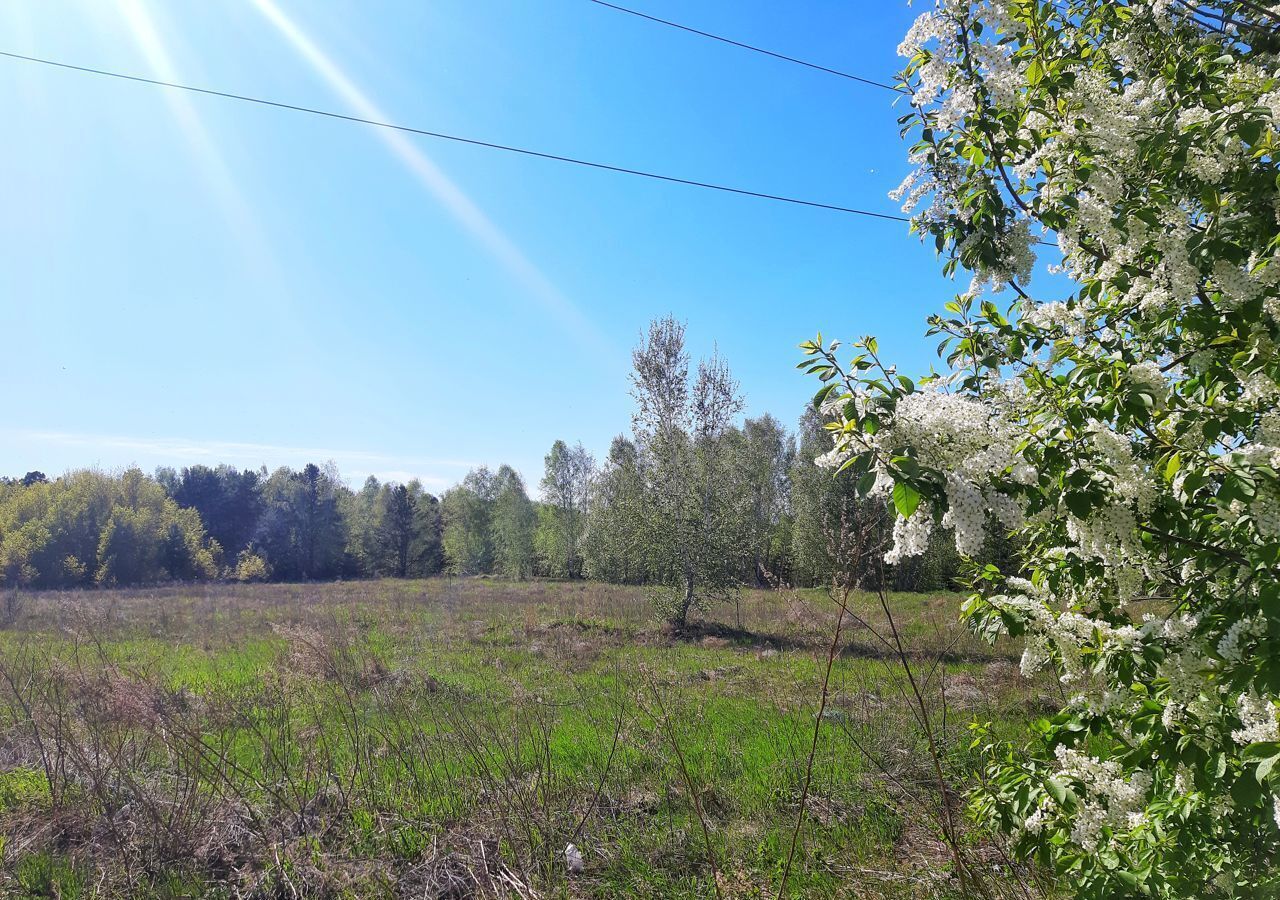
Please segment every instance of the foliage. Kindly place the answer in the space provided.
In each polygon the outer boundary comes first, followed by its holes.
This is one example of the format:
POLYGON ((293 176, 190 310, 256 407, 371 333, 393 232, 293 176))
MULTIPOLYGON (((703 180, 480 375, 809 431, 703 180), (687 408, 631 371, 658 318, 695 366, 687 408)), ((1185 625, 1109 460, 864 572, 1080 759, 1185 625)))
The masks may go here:
POLYGON ((335 469, 311 465, 298 472, 284 468, 271 475, 223 466, 159 470, 153 479, 133 468, 114 475, 91 470, 74 472, 51 481, 38 479, 0 483, 0 584, 56 588, 229 578, 245 581, 379 575, 430 575, 441 569, 439 504, 416 483, 383 485, 371 478, 358 495, 343 485, 335 469), (205 531, 205 517, 214 522, 227 545, 205 531))
POLYGON ((1280 109, 1278 14, 1251 2, 943 2, 919 19, 900 50, 911 59, 902 80, 915 108, 902 121, 917 138, 911 157, 918 167, 901 188, 920 234, 932 237, 948 272, 962 266, 974 273, 972 285, 930 321, 950 368, 919 386, 883 361, 874 337, 862 339, 847 363, 821 337, 804 345, 807 369, 825 382, 815 401, 834 422, 835 447, 821 459, 896 508, 890 563, 923 551, 936 524, 953 530, 957 551, 972 557, 983 545, 992 522, 1019 533, 1025 577, 993 565, 978 569, 965 613, 979 631, 1025 636, 1024 671, 1052 666, 1074 696, 1023 751, 979 736, 990 755, 986 789, 975 797, 976 810, 1015 833, 1020 847, 1066 877, 1080 896, 1246 896, 1279 888, 1280 748, 1276 703, 1280 688, 1280 420, 1277 416, 1280 322, 1276 146, 1280 109), (1026 292, 1039 240, 1053 235, 1075 290, 1063 301, 1037 302, 1026 292), (993 298, 1007 284, 1018 297, 1006 311, 993 298))
MULTIPOLYGON (((859 527, 863 522, 884 519, 884 504, 868 500, 859 495, 854 484, 846 479, 833 479, 827 470, 815 464, 814 459, 830 447, 831 441, 823 426, 823 417, 814 409, 808 409, 800 421, 799 446, 790 474, 792 502, 795 516, 792 532, 792 564, 796 583, 821 586, 830 583, 837 570, 840 533, 856 533, 868 530, 859 527)), ((853 575, 860 583, 867 580, 871 570, 865 568, 853 575)))
POLYGON ((536 512, 519 474, 509 466, 501 466, 495 477, 496 490, 492 511, 492 538, 495 573, 510 579, 523 580, 532 576, 535 562, 534 539, 536 512))
POLYGON ((377 478, 371 475, 367 477, 359 491, 343 493, 340 499, 340 511, 345 524, 346 534, 343 569, 347 572, 360 571, 374 573, 381 569, 384 555, 380 542, 379 523, 380 503, 383 487, 377 478))
POLYGON ((583 541, 585 570, 588 577, 623 584, 641 583, 649 579, 650 561, 643 552, 643 483, 638 450, 634 442, 619 435, 611 443, 608 455, 590 487, 589 513, 583 541))
POLYGON ((114 476, 87 469, 52 481, 36 480, 9 486, 0 496, 0 578, 5 584, 41 587, 75 587, 93 584, 146 583, 164 580, 204 578, 214 576, 222 549, 206 535, 197 514, 179 507, 156 483, 134 468, 114 476))
POLYGON ((494 545, 491 524, 494 504, 498 490, 497 477, 486 467, 480 467, 469 472, 461 484, 445 492, 441 499, 441 514, 443 522, 443 550, 448 572, 458 575, 471 575, 491 572, 494 560, 494 545))
POLYGON ((277 576, 291 580, 322 579, 332 577, 339 572, 343 557, 345 538, 339 504, 341 484, 335 468, 323 469, 314 464, 307 464, 300 472, 281 467, 264 484, 265 512, 258 525, 255 543, 263 548, 277 576))
POLYGON ((789 549, 791 521, 790 471, 795 453, 794 440, 781 423, 770 414, 756 418, 749 418, 744 421, 734 448, 738 461, 735 468, 744 482, 744 533, 751 571, 750 578, 758 587, 790 582, 789 549))
MULTIPOLYGON (((718 378, 731 385, 724 364, 713 361, 691 380, 680 328, 680 346, 669 372, 650 366, 647 377, 667 380, 684 405, 669 430, 638 419, 634 435, 616 438, 600 468, 583 446, 557 441, 548 452, 539 501, 529 497, 519 474, 509 467, 476 469, 439 501, 414 480, 400 485, 370 476, 354 491, 345 484, 332 463, 268 471, 199 465, 128 476, 145 509, 116 512, 108 482, 125 476, 75 472, 58 479, 0 479, 0 584, 50 588, 220 578, 249 582, 431 576, 447 569, 454 574, 593 579, 651 586, 675 621, 744 585, 822 584, 827 576, 810 564, 809 547, 829 544, 826 504, 846 489, 815 469, 811 447, 797 459, 793 434, 769 414, 735 423, 736 407, 714 428, 708 415, 714 392, 697 397, 718 378)), ((924 558, 896 569, 896 589, 921 590, 951 586, 956 556, 940 535, 924 558)), ((802 441, 816 428, 816 421, 802 423, 802 441)))
POLYGON ((270 572, 265 560, 260 556, 247 549, 241 551, 237 558, 236 564, 231 577, 236 581, 247 583, 264 581, 268 580, 270 572))
POLYGON ((443 565, 438 500, 424 491, 417 479, 404 484, 392 482, 380 483, 376 477, 370 475, 357 493, 339 489, 339 502, 346 538, 343 574, 354 577, 377 575, 397 577, 418 577, 438 573, 443 565))
POLYGON ((540 485, 543 498, 537 535, 538 553, 544 573, 567 578, 580 578, 583 574, 582 542, 591 482, 594 472, 594 460, 580 443, 572 447, 557 439, 545 459, 545 473, 540 485))
POLYGON ((433 495, 424 491, 417 495, 415 510, 414 538, 410 548, 411 562, 410 574, 420 576, 437 574, 444 569, 445 561, 442 542, 442 518, 440 501, 433 495))
POLYGON ((198 465, 182 469, 180 476, 175 476, 169 495, 181 506, 196 509, 208 533, 227 553, 234 554, 251 543, 265 506, 259 485, 266 477, 265 471, 240 470, 224 465, 213 468, 198 465))
POLYGON ((641 502, 633 508, 639 513, 638 539, 652 567, 654 581, 662 588, 654 594, 660 613, 676 626, 684 626, 690 611, 725 597, 740 584, 745 498, 738 482, 740 472, 732 453, 732 421, 744 404, 726 364, 717 355, 699 363, 696 377, 691 381, 684 326, 670 317, 653 321, 644 340, 633 352, 632 386, 637 408, 632 419, 639 464, 641 502))
POLYGON ((416 528, 418 498, 415 491, 403 484, 386 486, 381 496, 380 510, 379 535, 386 552, 385 564, 390 570, 390 574, 403 578, 408 574, 416 528))

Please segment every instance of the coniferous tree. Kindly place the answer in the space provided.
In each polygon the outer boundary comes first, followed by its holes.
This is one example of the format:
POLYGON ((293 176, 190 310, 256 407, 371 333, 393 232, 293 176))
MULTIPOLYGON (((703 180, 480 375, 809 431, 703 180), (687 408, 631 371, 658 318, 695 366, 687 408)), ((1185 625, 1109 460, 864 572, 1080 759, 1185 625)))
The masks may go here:
POLYGON ((431 494, 423 492, 416 503, 414 539, 411 550, 412 564, 412 574, 416 576, 429 576, 441 572, 445 566, 445 556, 443 546, 443 525, 440 500, 431 494))
POLYGON ((171 476, 163 470, 158 471, 162 485, 168 480, 167 491, 179 505, 195 509, 209 534, 231 559, 251 543, 264 508, 261 486, 263 473, 248 469, 240 470, 224 464, 214 468, 199 465, 183 468, 180 474, 171 476))
POLYGON ((384 485, 380 500, 380 516, 378 527, 384 570, 398 577, 406 577, 409 569, 417 519, 417 497, 406 485, 384 485))
POLYGON ((336 471, 331 468, 322 469, 314 464, 309 464, 297 473, 283 467, 272 474, 265 487, 267 509, 259 528, 258 540, 275 575, 285 579, 310 579, 331 577, 339 572, 346 540, 339 504, 342 493, 336 471))

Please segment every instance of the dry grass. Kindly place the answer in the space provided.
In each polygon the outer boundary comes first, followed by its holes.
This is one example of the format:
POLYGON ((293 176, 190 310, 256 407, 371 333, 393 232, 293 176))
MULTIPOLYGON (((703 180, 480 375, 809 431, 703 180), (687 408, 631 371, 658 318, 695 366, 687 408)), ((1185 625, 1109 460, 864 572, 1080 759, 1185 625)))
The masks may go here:
MULTIPOLYGON (((966 723, 989 720, 1013 734, 1052 699, 1018 677, 1006 648, 987 648, 955 623, 956 598, 900 595, 890 599, 908 654, 887 653, 876 600, 856 596, 832 668, 831 693, 811 747, 819 688, 838 608, 819 593, 751 592, 679 635, 655 624, 644 589, 599 585, 434 579, 315 585, 195 586, 147 590, 30 595, 0 641, 0 886, 7 897, 775 897, 803 796, 805 823, 787 890, 794 897, 947 896, 965 890, 944 827, 975 764, 967 749, 966 723), (583 849, 584 872, 569 874, 562 852, 570 841, 583 849), (940 788, 926 738, 935 735, 946 780, 940 788)), ((1026 872, 1015 872, 990 837, 963 825, 963 858, 994 894, 1031 897, 1026 872)))

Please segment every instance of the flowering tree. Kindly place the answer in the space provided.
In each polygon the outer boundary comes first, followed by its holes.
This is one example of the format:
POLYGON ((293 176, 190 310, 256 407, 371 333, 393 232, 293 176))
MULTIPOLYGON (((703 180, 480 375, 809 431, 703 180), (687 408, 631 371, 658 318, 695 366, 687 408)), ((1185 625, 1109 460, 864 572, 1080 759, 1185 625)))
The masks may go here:
POLYGON ((913 107, 902 123, 914 135, 913 172, 899 190, 919 234, 933 238, 949 274, 963 266, 973 283, 929 323, 949 366, 917 385, 885 362, 873 337, 855 343, 851 360, 821 338, 805 344, 805 368, 825 381, 815 401, 830 418, 835 445, 821 460, 857 479, 862 491, 891 496, 897 513, 890 563, 921 552, 933 528, 952 528, 958 551, 972 556, 989 526, 1020 532, 1022 571, 978 570, 963 612, 982 633, 1023 636, 1025 673, 1051 666, 1074 696, 1023 750, 989 744, 990 766, 974 808, 1014 834, 1018 848, 1053 866, 1081 896, 1232 896, 1266 893, 1280 885, 1280 746, 1276 703, 1280 688, 1280 355, 1280 197, 1276 152, 1280 132, 1280 9, 1255 3, 1154 0, 941 0, 915 23, 900 50, 910 60, 901 80, 913 107), (1041 244, 1074 283, 1066 299, 1033 297, 1028 284, 1041 244))

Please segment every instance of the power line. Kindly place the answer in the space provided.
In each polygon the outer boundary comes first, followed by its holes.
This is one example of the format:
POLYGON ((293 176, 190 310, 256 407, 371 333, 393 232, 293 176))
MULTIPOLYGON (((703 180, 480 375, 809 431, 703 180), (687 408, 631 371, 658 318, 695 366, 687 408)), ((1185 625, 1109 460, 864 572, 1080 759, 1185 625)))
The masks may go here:
POLYGON ((907 93, 903 89, 890 84, 828 67, 748 44, 648 14, 640 11, 601 0, 588 0, 601 6, 700 36, 781 60, 868 85, 900 93, 907 93))
POLYGON ((77 65, 0 50, 0 56, 74 71, 185 91, 393 130, 443 140, 671 183, 802 206, 892 221, 910 222, 906 217, 701 181, 593 161, 386 122, 320 109, 227 92, 77 65))

